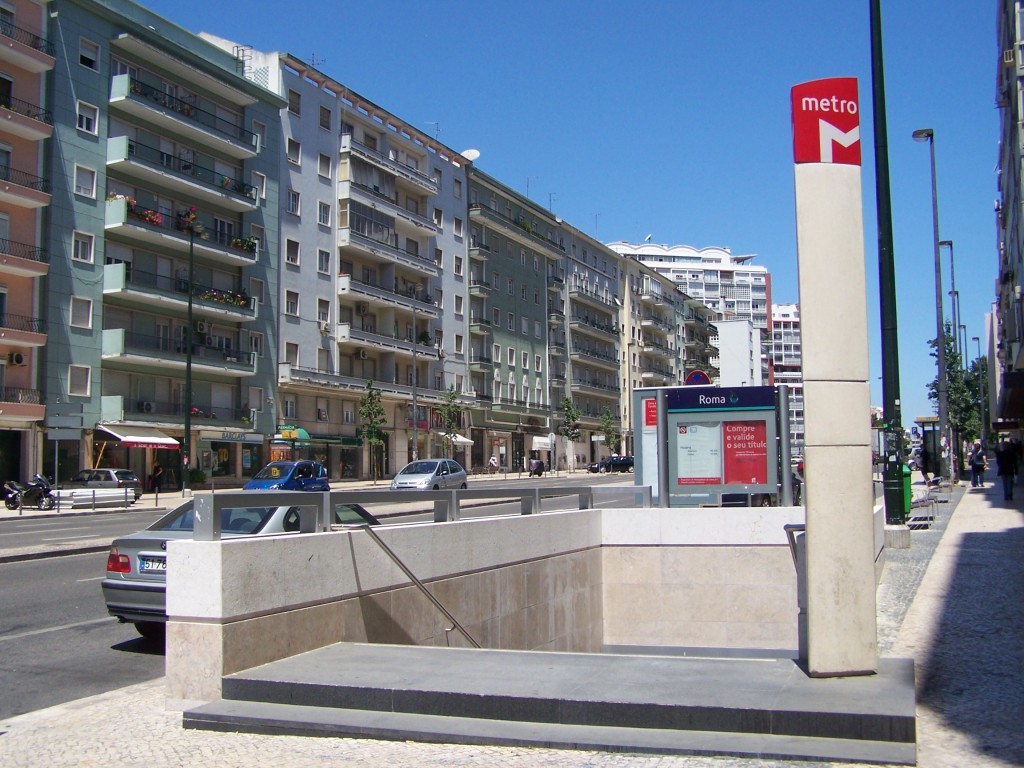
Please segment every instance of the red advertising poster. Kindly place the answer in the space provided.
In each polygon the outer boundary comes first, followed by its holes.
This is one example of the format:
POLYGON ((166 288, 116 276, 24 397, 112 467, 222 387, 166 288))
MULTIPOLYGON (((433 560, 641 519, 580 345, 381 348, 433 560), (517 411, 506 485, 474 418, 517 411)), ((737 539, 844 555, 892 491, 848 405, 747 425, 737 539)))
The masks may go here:
POLYGON ((657 400, 653 398, 643 400, 644 408, 644 427, 657 427, 657 400))
POLYGON ((759 421, 728 421, 723 423, 722 432, 724 455, 724 484, 764 484, 768 482, 767 422, 759 421))

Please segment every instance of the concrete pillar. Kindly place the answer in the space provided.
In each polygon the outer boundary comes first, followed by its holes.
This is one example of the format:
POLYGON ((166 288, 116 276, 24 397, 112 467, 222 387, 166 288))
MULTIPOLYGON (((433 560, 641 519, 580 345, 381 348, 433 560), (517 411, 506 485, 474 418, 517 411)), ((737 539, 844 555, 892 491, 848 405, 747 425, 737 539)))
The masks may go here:
POLYGON ((807 647, 800 649, 814 677, 874 673, 878 667, 873 539, 869 372, 857 89, 855 78, 839 78, 798 85, 793 90, 796 207, 805 417, 805 455, 807 647))

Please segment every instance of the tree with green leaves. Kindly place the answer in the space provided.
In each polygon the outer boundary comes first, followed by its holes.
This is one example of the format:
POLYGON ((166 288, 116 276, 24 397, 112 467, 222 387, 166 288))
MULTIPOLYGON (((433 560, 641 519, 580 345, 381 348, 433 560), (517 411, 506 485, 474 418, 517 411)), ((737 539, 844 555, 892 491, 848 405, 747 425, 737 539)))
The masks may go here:
MULTIPOLYGON (((967 373, 963 368, 962 358, 956 347, 950 323, 946 323, 943 328, 946 371, 947 415, 960 478, 965 470, 961 446, 964 441, 973 441, 980 436, 981 417, 980 412, 980 400, 969 382, 967 373)), ((928 384, 929 397, 933 402, 938 403, 938 375, 928 384)), ((931 356, 937 358, 937 341, 933 339, 928 342, 932 350, 931 356)))
POLYGON ((575 471, 575 452, 573 443, 581 437, 580 420, 582 413, 580 409, 570 397, 565 397, 561 402, 562 419, 557 432, 565 439, 565 454, 569 471, 575 471))
POLYGON ((459 401, 459 394, 453 385, 444 395, 442 402, 437 411, 443 431, 443 441, 446 446, 446 455, 449 459, 454 457, 454 437, 462 427, 464 407, 459 401))
POLYGON ((611 452, 617 454, 621 444, 621 433, 618 427, 618 423, 613 413, 609 408, 605 408, 602 414, 600 422, 600 430, 605 438, 605 444, 611 452))
POLYGON ((380 475, 380 462, 378 456, 386 438, 383 428, 387 421, 385 411, 381 399, 381 391, 374 386, 372 380, 368 380, 366 390, 360 399, 358 412, 364 446, 369 445, 370 467, 370 474, 375 484, 380 475))

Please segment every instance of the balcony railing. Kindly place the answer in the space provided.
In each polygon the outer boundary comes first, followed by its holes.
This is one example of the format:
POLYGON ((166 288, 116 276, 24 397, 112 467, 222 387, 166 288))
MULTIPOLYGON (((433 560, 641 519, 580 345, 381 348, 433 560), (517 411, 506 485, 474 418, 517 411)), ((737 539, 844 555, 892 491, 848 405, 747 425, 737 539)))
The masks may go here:
POLYGON ((586 356, 595 359, 618 364, 618 357, 613 354, 577 345, 573 345, 572 350, 572 354, 576 354, 586 356))
MULTIPOLYGON (((126 216, 137 220, 151 227, 177 233, 187 240, 191 229, 195 230, 195 240, 197 244, 209 242, 246 254, 249 258, 256 259, 259 248, 259 241, 254 237, 240 237, 227 232, 214 230, 212 218, 205 221, 198 216, 194 209, 180 211, 175 215, 168 214, 138 205, 132 198, 123 198, 126 205, 126 216)), ((108 203, 121 201, 117 199, 108 198, 108 203)))
MULTIPOLYGON (((343 387, 365 391, 368 379, 339 374, 329 371, 291 366, 290 373, 292 381, 299 380, 312 383, 343 387)), ((373 382, 375 387, 385 392, 411 396, 413 388, 396 380, 388 381, 381 377, 374 377, 373 382)), ((417 396, 423 396, 441 398, 446 394, 447 390, 434 388, 426 384, 421 383, 416 386, 417 396)))
POLYGON ((385 167, 391 172, 416 182, 433 193, 437 193, 437 182, 431 177, 411 166, 394 160, 377 150, 370 148, 354 139, 351 134, 344 134, 342 138, 342 151, 348 148, 365 159, 385 167))
POLYGON ((597 292, 582 288, 577 286, 571 289, 569 294, 571 298, 584 299, 614 308, 616 306, 611 298, 597 292))
POLYGON ((136 100, 144 99, 156 103, 157 105, 208 129, 248 146, 256 147, 256 138, 254 133, 214 113, 203 110, 191 101, 183 100, 165 93, 162 89, 148 85, 137 79, 131 77, 129 90, 132 98, 136 100))
POLYGON ((548 249, 564 251, 563 247, 535 233, 527 220, 523 217, 513 219, 494 210, 488 206, 477 203, 469 206, 470 214, 477 212, 483 213, 488 217, 505 226, 512 231, 522 233, 530 240, 548 249))
MULTIPOLYGON (((234 310, 251 311, 255 310, 255 301, 240 285, 240 281, 235 281, 234 287, 230 288, 208 286, 193 282, 192 293, 194 301, 234 310)), ((134 287, 148 289, 165 294, 187 294, 189 285, 187 277, 180 275, 174 277, 132 268, 126 270, 125 283, 134 287)), ((187 275, 186 267, 181 267, 179 271, 187 275)), ((108 265, 108 267, 124 267, 128 265, 108 265)))
POLYGON ((14 314, 0 314, 0 328, 33 333, 42 334, 46 332, 45 327, 45 322, 39 318, 14 314))
POLYGON ((30 244, 21 243, 4 239, 0 239, 0 253, 42 263, 47 263, 48 259, 48 251, 30 244))
POLYGON ((50 181, 29 173, 11 168, 6 165, 0 165, 0 181, 6 181, 24 187, 48 194, 50 193, 50 181))
POLYGON ((255 186, 184 159, 156 148, 132 141, 128 142, 128 155, 130 159, 154 168, 172 172, 180 176, 196 180, 220 189, 256 201, 257 190, 255 186))
MULTIPOLYGON (((207 362, 213 360, 247 366, 253 366, 253 353, 237 349, 226 349, 211 343, 205 343, 205 337, 197 333, 192 333, 192 350, 193 358, 196 363, 207 362)), ((165 337, 134 332, 124 331, 124 349, 163 353, 161 357, 166 357, 166 353, 186 355, 186 346, 182 339, 169 339, 165 337)))
POLYGON ((0 389, 0 402, 9 403, 13 403, 32 404, 37 405, 42 404, 41 397, 39 390, 6 386, 0 389))
POLYGON ((29 118, 49 125, 53 125, 53 119, 50 111, 38 106, 22 100, 9 96, 4 97, 0 97, 0 107, 29 118))
POLYGON ((584 325, 603 332, 611 334, 618 334, 619 329, 617 325, 610 323, 603 323, 588 317, 583 317, 572 315, 570 322, 584 325))
MULTIPOLYGON (((190 414, 192 420, 226 422, 234 422, 241 426, 249 426, 251 411, 247 408, 227 407, 193 404, 190 414)), ((129 414, 138 414, 184 418, 184 406, 181 402, 151 401, 145 400, 131 401, 125 397, 124 402, 124 411, 129 414)))
POLYGON ((6 21, 0 21, 0 35, 9 38, 51 57, 55 57, 55 45, 47 40, 33 33, 18 27, 6 21))

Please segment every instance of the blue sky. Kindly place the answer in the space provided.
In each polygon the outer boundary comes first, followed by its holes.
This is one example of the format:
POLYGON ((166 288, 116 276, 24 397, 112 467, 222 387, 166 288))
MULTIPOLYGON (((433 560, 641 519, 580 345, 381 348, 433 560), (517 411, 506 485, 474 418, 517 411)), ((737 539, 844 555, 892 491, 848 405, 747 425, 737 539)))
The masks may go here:
MULTIPOLYGON (((854 76, 860 80, 872 403, 882 403, 868 2, 697 0, 621 3, 602 0, 530 0, 513 4, 446 1, 349 4, 323 0, 289 4, 264 0, 153 0, 148 7, 192 32, 207 31, 265 51, 284 50, 308 61, 315 55, 319 69, 455 149, 479 149, 477 166, 605 242, 622 239, 698 246, 729 246, 735 254, 752 254, 772 271, 775 303, 798 300, 789 90, 796 83, 825 77, 854 76)), ((936 334, 929 146, 911 140, 913 129, 935 129, 941 239, 954 241, 957 286, 972 359, 977 335, 985 348, 984 314, 990 310, 997 268, 993 205, 997 192, 998 111, 994 106, 996 61, 996 0, 945 0, 936 4, 882 0, 903 420, 935 412, 925 390, 936 369, 926 342, 936 334)), ((949 291, 949 253, 943 248, 944 294, 949 291)))

